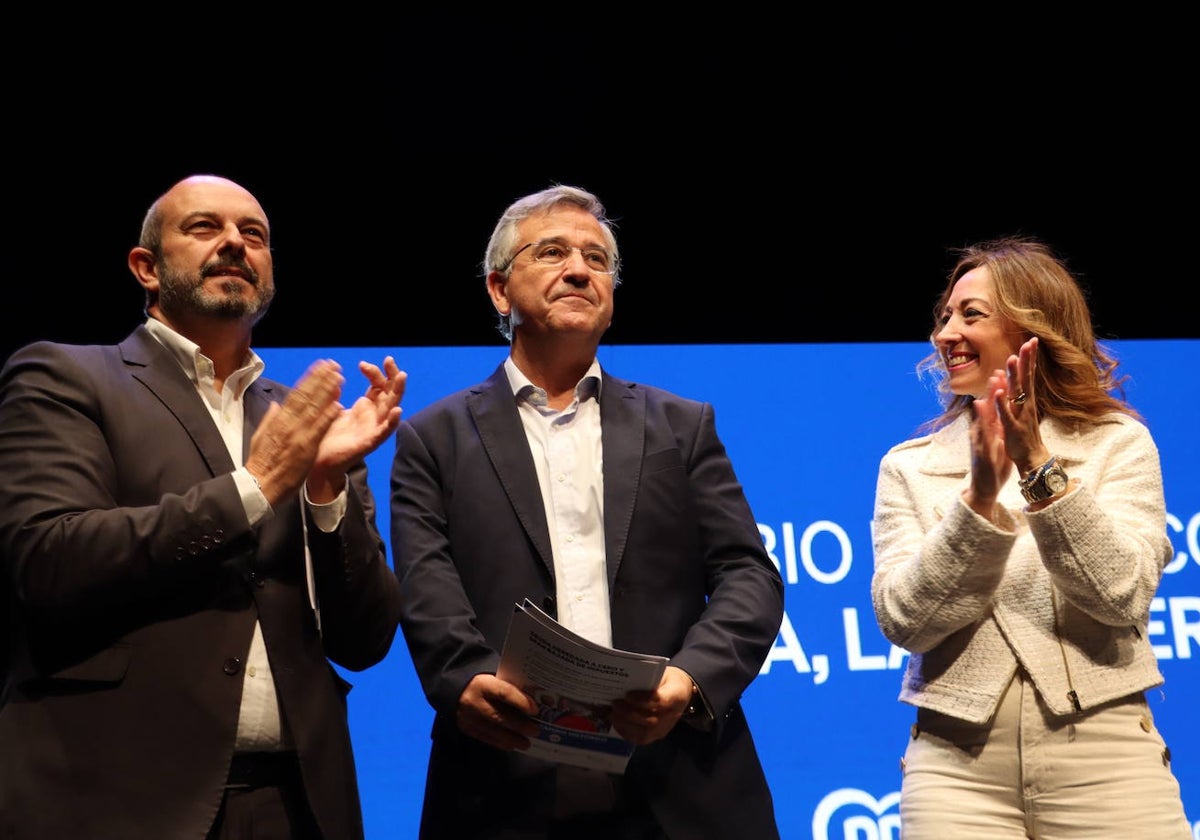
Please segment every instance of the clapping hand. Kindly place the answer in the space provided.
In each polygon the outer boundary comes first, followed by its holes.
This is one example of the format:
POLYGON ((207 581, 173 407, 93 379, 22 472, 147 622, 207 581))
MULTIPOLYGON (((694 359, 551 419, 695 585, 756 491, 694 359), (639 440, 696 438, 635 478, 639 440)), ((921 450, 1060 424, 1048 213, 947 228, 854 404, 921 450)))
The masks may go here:
POLYGON ((368 380, 368 389, 349 408, 343 409, 322 437, 307 485, 309 497, 314 502, 328 501, 343 488, 345 472, 354 463, 372 452, 396 430, 401 416, 400 402, 405 389, 407 373, 399 369, 393 357, 384 358, 383 369, 366 361, 359 362, 359 369, 368 380))
POLYGON ((338 420, 343 412, 338 402, 344 380, 339 365, 332 360, 322 359, 313 363, 281 403, 272 403, 252 437, 246 467, 256 480, 271 506, 298 492, 310 473, 327 432, 338 420))
POLYGON ((985 396, 974 401, 971 428, 971 484, 963 496, 968 504, 983 516, 991 519, 994 505, 1000 491, 1015 469, 1024 474, 1049 458, 1049 453, 1042 441, 1035 392, 1038 340, 1035 336, 1023 343, 1018 352, 1008 357, 1005 370, 995 370, 989 378, 985 396))
POLYGON ((1004 378, 998 371, 988 383, 1003 437, 1006 455, 1023 476, 1050 458, 1050 453, 1041 439, 1040 420, 1035 391, 1039 340, 1035 337, 1025 342, 1017 353, 1008 358, 1004 378))

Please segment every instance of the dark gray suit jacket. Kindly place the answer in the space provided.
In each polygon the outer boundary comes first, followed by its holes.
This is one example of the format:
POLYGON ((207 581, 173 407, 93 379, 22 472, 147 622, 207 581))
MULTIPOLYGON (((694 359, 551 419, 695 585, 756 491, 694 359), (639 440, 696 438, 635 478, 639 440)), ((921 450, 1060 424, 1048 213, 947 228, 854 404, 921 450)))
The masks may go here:
MULTIPOLYGON (((15 352, 0 374, 0 544, 10 660, 0 710, 0 838, 203 839, 216 815, 233 749, 247 652, 256 618, 261 623, 284 716, 299 752, 308 797, 327 838, 361 838, 362 820, 347 721, 347 684, 329 662, 359 671, 383 659, 395 635, 399 592, 378 531, 363 466, 353 472, 347 515, 338 531, 327 535, 308 522, 324 635, 318 633, 305 584, 301 511, 297 500, 282 505, 258 527, 251 529, 231 475, 234 465, 211 416, 176 360, 141 326, 120 345, 75 347, 41 342, 15 352)), ((288 388, 260 378, 245 394, 246 445, 271 401, 281 401, 288 388)))
MULTIPOLYGON (((604 482, 604 523, 614 647, 667 656, 696 680, 716 715, 711 733, 680 723, 665 740, 635 750, 622 782, 648 802, 671 838, 777 838, 771 795, 738 700, 759 670, 775 640, 783 612, 783 581, 765 550, 750 507, 716 431, 712 406, 604 374, 600 396, 604 482)), ((477 672, 495 672, 514 605, 527 597, 555 615, 553 561, 546 517, 533 461, 503 364, 487 381, 436 402, 401 423, 391 481, 392 549, 401 586, 401 628, 435 718, 423 818, 422 837, 465 837, 499 813, 533 809, 552 798, 546 765, 522 755, 497 751, 459 733, 454 712, 461 691, 477 672)))

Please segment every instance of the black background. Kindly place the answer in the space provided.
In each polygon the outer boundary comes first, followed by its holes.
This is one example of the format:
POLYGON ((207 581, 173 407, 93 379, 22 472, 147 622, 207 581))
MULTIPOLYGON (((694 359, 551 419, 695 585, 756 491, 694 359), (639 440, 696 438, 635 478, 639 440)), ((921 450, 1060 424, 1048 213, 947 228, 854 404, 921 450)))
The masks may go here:
POLYGON ((559 181, 596 191, 616 219, 625 267, 608 342, 620 344, 921 341, 956 246, 1008 232, 1038 235, 1060 250, 1087 285, 1102 338, 1195 337, 1196 53, 1183 20, 1120 17, 1052 22, 1042 18, 971 21, 945 16, 923 20, 856 9, 836 23, 794 13, 768 17, 688 10, 660 20, 597 9, 571 19, 466 12, 360 15, 249 22, 240 10, 208 8, 203 23, 155 28, 148 22, 66 18, 30 37, 14 30, 5 66, 9 179, 2 355, 36 337, 88 343, 120 340, 141 320, 141 291, 124 265, 147 205, 178 178, 198 171, 227 175, 254 191, 271 217, 279 294, 255 334, 256 345, 483 345, 500 343, 479 266, 494 220, 513 198, 559 181))

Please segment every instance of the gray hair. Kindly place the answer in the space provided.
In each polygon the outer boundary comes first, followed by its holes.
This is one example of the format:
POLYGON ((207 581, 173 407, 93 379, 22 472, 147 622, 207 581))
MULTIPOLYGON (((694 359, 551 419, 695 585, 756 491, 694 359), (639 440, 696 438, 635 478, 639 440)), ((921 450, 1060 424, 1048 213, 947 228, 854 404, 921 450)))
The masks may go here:
MULTIPOLYGON (((615 222, 608 217, 604 206, 597 196, 581 188, 560 184, 556 184, 548 188, 516 200, 501 215, 488 242, 483 263, 484 280, 495 270, 508 278, 518 242, 517 225, 525 219, 538 213, 548 212, 558 205, 569 205, 581 208, 591 214, 600 224, 615 264, 619 267, 619 251, 615 235, 615 222)), ((498 329, 507 340, 511 341, 512 337, 510 318, 505 315, 498 315, 498 329)), ((620 282, 619 269, 612 277, 614 289, 620 282)))

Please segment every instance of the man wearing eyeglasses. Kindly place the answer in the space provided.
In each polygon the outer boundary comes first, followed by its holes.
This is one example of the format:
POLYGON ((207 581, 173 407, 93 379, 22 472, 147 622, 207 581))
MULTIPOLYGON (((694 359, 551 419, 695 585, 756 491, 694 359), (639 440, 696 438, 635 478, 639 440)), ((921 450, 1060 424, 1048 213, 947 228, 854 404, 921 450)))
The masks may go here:
POLYGON ((435 717, 420 834, 421 838, 778 838, 772 797, 739 701, 773 646, 783 613, 783 587, 716 429, 712 406, 616 377, 600 367, 595 352, 611 321, 621 262, 612 224, 597 196, 575 187, 558 185, 518 200, 503 213, 489 241, 484 262, 486 286, 510 351, 487 380, 435 402, 399 425, 392 475, 391 516, 394 563, 401 585, 401 629, 435 717), (601 645, 670 658, 656 689, 628 695, 613 707, 612 727, 636 747, 622 775, 552 764, 523 754, 537 731, 537 702, 495 674, 514 606, 528 598, 575 632, 601 645))

